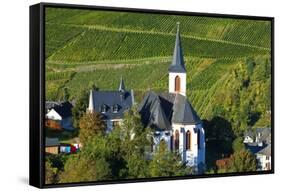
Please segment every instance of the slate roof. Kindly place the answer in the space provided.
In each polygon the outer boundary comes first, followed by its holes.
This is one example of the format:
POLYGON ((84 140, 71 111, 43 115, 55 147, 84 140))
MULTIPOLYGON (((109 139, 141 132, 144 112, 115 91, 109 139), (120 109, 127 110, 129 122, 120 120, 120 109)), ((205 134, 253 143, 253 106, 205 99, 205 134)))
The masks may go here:
POLYGON ((145 126, 153 128, 160 131, 167 130, 171 130, 171 124, 174 123, 187 124, 185 125, 197 124, 201 123, 201 121, 197 114, 190 103, 185 97, 180 94, 164 93, 158 94, 152 91, 148 92, 138 108, 138 110, 141 115, 142 121, 145 126))
POLYGON ((60 105, 56 105, 52 108, 63 118, 71 117, 72 115, 72 107, 73 107, 71 103, 68 101, 64 102, 59 104, 60 105))
POLYGON ((179 24, 178 22, 177 31, 175 45, 173 56, 172 64, 169 67, 169 72, 184 73, 186 73, 186 70, 184 62, 183 52, 182 50, 180 36, 179 24))
POLYGON ((271 156, 271 144, 264 144, 261 146, 258 145, 258 143, 248 143, 244 145, 246 146, 246 148, 252 152, 254 154, 260 154, 268 156, 271 156))
POLYGON ((271 144, 268 145, 264 148, 257 153, 259 154, 266 155, 267 156, 271 156, 271 144))
POLYGON ((45 146, 48 147, 53 146, 57 146, 61 143, 59 143, 59 139, 57 138, 50 138, 46 137, 45 140, 45 146))
POLYGON ((132 92, 128 91, 92 91, 92 99, 93 107, 94 111, 99 112, 102 114, 102 119, 106 120, 111 119, 120 119, 122 118, 125 111, 132 107, 133 103, 132 92))
POLYGON ((271 128, 269 127, 261 127, 259 128, 253 128, 245 132, 244 135, 245 137, 248 136, 254 139, 254 141, 256 141, 255 138, 258 138, 258 142, 263 142, 268 144, 271 143, 271 128))

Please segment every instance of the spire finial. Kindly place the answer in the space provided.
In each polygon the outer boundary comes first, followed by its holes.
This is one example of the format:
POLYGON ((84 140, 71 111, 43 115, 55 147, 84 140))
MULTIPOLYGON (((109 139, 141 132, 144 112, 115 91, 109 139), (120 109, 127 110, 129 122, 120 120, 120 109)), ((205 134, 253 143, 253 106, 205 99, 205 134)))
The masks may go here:
POLYGON ((177 31, 179 31, 179 28, 180 22, 175 23, 177 24, 177 31))
POLYGON ((125 86, 122 74, 121 77, 119 87, 119 91, 125 91, 125 86))

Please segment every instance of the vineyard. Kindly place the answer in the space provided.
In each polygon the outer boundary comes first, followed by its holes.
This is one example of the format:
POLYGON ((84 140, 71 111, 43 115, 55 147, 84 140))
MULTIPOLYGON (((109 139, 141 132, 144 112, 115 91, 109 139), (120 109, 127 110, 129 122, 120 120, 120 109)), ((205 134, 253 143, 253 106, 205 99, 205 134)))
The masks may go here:
MULTIPOLYGON (((46 99, 55 100, 61 99, 61 94, 65 88, 69 92, 69 99, 75 100, 81 92, 95 86, 102 90, 108 90, 117 89, 120 77, 123 76, 127 88, 134 89, 138 103, 147 90, 162 91, 168 91, 168 75, 167 70, 172 58, 175 38, 176 22, 180 22, 181 37, 187 71, 187 94, 189 99, 202 118, 210 119, 214 113, 214 107, 222 103, 225 108, 231 107, 219 99, 225 96, 227 102, 237 98, 225 91, 233 92, 239 91, 237 78, 247 81, 244 75, 248 58, 254 59, 256 68, 252 75, 255 76, 257 72, 262 72, 266 60, 270 66, 271 40, 271 31, 270 22, 238 19, 230 19, 205 17, 117 12, 48 8, 46 9, 46 99)), ((250 76, 249 80, 254 78, 245 94, 252 97, 258 105, 266 105, 263 99, 267 94, 266 85, 270 77, 260 80, 250 76)), ((263 109, 256 107, 259 111, 263 109)))

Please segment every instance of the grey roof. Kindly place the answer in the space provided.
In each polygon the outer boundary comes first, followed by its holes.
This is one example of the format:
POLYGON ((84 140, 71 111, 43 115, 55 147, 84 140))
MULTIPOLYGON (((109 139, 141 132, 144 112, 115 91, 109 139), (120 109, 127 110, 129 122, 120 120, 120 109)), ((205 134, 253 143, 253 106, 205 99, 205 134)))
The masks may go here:
POLYGON ((45 140, 45 146, 48 147, 53 146, 57 146, 61 143, 59 143, 59 139, 57 138, 50 138, 46 137, 45 140))
POLYGON ((249 143, 245 144, 245 147, 249 150, 254 154, 260 154, 268 156, 271 156, 271 144, 264 144, 261 146, 257 143, 249 143))
POLYGON ((57 105, 61 104, 59 103, 61 102, 51 101, 45 101, 45 107, 46 111, 50 110, 51 109, 57 105))
POLYGON ((201 121, 196 112, 190 103, 184 96, 180 94, 176 94, 173 110, 174 110, 172 121, 174 123, 192 124, 196 124, 201 123, 201 121))
POLYGON ((102 114, 102 119, 106 120, 109 119, 121 119, 123 116, 124 112, 130 108, 133 104, 132 92, 128 91, 92 91, 92 99, 93 107, 94 111, 99 112, 102 114), (104 108, 105 108, 104 112, 102 112, 103 107, 104 108))
POLYGON ((154 128, 158 130, 171 130, 171 123, 190 124, 197 124, 201 123, 201 121, 197 114, 187 99, 183 96, 179 94, 175 94, 167 93, 157 94, 151 91, 146 94, 144 99, 139 106, 138 110, 141 115, 142 121, 144 125, 154 128))
POLYGON ((119 87, 119 91, 125 91, 125 86, 124 81, 122 76, 121 78, 119 87))
POLYGON ((264 148, 257 153, 259 154, 266 155, 267 156, 271 156, 271 144, 268 145, 264 148))
POLYGON ((169 72, 183 73, 187 73, 186 72, 184 61, 183 53, 181 45, 180 34, 179 25, 178 23, 177 30, 175 45, 173 57, 172 63, 169 67, 169 72))
POLYGON ((63 102, 58 105, 56 105, 52 108, 63 118, 71 117, 72 115, 72 107, 73 107, 71 103, 68 101, 64 102, 63 102))
POLYGON ((248 143, 244 145, 246 146, 245 147, 249 150, 254 154, 258 153, 260 151, 266 147, 266 145, 259 146, 258 143, 248 143))
POLYGON ((271 128, 269 127, 261 127, 259 128, 251 128, 247 131, 244 134, 245 137, 248 136, 254 139, 257 138, 258 138, 258 142, 263 142, 268 144, 271 143, 271 128))

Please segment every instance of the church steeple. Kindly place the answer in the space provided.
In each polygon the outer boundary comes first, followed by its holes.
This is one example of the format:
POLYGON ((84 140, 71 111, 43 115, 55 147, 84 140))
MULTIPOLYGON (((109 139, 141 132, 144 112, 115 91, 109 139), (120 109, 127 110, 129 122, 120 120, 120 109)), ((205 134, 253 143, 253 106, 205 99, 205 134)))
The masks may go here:
POLYGON ((180 32, 179 25, 179 21, 177 24, 177 31, 175 45, 173 57, 172 63, 169 68, 169 72, 186 73, 186 71, 185 67, 183 54, 181 45, 180 32))
POLYGON ((91 89, 90 92, 89 99, 88 112, 92 113, 94 111, 93 100, 93 92, 91 89))
POLYGON ((181 95, 185 96, 186 92, 186 71, 181 43, 179 25, 179 23, 177 23, 177 31, 175 45, 172 63, 171 64, 169 67, 168 72, 169 70, 169 93, 181 94, 181 95))
POLYGON ((124 81, 122 75, 121 78, 119 86, 119 89, 118 90, 122 92, 126 91, 125 90, 125 86, 124 81))

